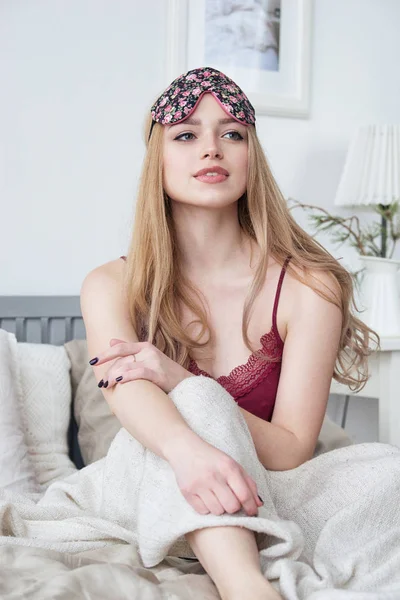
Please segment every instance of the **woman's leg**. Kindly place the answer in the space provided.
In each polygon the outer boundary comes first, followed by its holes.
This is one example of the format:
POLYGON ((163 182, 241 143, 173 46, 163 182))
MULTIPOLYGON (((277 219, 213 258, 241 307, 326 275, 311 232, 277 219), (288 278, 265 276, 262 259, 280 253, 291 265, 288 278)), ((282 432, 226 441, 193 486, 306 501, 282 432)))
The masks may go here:
MULTIPOLYGON (((283 600, 261 571, 260 559, 254 532, 245 527, 224 525, 216 527, 205 527, 185 534, 185 538, 205 570, 216 586, 222 600, 283 600)), ((250 433, 234 399, 220 384, 211 378, 201 376, 185 378, 169 395, 190 427, 208 443, 217 446, 239 463, 254 480, 260 479, 264 474, 264 468, 258 460, 255 448, 250 443, 250 433), (221 440, 226 440, 226 444, 221 445, 221 440)))
POLYGON ((235 526, 222 526, 220 527, 210 527, 196 530, 185 535, 188 542, 202 565, 216 586, 223 600, 277 600, 282 598, 261 572, 259 554, 254 532, 246 528, 235 526))

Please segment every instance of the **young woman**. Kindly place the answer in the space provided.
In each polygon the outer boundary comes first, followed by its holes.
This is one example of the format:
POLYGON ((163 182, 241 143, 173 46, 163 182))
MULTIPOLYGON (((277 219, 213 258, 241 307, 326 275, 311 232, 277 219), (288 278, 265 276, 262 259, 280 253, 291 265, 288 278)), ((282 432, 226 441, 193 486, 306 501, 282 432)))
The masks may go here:
MULTIPOLYGON (((215 378, 236 400, 246 420, 259 457, 266 470, 289 470, 312 458, 325 413, 332 377, 358 389, 367 381, 366 362, 372 332, 350 312, 353 295, 351 275, 332 256, 295 223, 273 177, 256 134, 254 109, 244 93, 232 80, 213 68, 198 68, 178 77, 156 101, 145 124, 146 152, 136 206, 135 224, 128 254, 97 267, 86 276, 81 291, 81 303, 92 367, 106 399, 121 423, 137 440, 169 462, 183 495, 198 513, 219 515, 244 509, 248 515, 256 515, 261 502, 254 482, 234 460, 201 439, 188 426, 167 394, 183 379, 201 374, 215 378)), ((212 527, 191 532, 186 537, 197 557, 215 583, 222 598, 280 598, 261 572, 255 533, 240 527, 212 527)))

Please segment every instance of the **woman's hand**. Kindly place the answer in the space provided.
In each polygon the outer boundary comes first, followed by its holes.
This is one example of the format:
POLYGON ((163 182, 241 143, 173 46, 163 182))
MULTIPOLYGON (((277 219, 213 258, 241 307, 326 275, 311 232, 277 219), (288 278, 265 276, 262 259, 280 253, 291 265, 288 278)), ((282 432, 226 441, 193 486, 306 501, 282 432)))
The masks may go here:
POLYGON ((188 439, 181 439, 173 440, 165 450, 166 457, 175 474, 176 479, 181 492, 190 505, 200 514, 208 514, 221 515, 226 512, 232 514, 242 509, 250 516, 257 516, 258 508, 264 504, 258 497, 256 483, 234 459, 222 451, 216 448, 199 437, 189 435, 188 439))
POLYGON ((105 375, 104 380, 100 380, 99 387, 111 388, 119 383, 121 384, 138 379, 145 379, 151 381, 160 387, 164 392, 168 393, 184 379, 194 375, 171 359, 149 342, 126 342, 115 338, 110 340, 110 349, 102 353, 90 362, 96 361, 93 366, 101 365, 111 360, 115 361, 105 375))

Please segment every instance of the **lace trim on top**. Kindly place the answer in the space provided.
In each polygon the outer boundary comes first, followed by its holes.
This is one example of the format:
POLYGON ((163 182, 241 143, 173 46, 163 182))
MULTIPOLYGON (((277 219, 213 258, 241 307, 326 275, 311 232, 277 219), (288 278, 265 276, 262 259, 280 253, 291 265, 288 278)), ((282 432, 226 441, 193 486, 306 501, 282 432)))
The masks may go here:
MULTIPOLYGON (((269 363, 262 360, 254 353, 252 353, 245 364, 234 367, 228 376, 223 375, 214 380, 219 383, 236 399, 247 394, 260 384, 268 375, 281 364, 281 360, 269 363)), ((265 356, 281 358, 283 350, 283 342, 280 337, 278 332, 272 327, 270 331, 263 335, 260 339, 262 346, 258 351, 265 356)), ((196 375, 202 375, 214 379, 209 373, 199 368, 195 360, 191 358, 189 365, 189 370, 196 375)))

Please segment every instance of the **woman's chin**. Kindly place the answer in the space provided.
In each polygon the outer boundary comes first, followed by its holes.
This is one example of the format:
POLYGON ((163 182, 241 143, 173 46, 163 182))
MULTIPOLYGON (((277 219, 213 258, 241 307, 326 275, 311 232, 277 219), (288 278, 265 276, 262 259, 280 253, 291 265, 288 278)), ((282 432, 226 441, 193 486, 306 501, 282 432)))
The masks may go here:
POLYGON ((226 208, 232 205, 237 203, 238 198, 227 197, 226 194, 218 194, 203 193, 200 198, 198 196, 189 198, 187 197, 184 199, 178 199, 174 201, 179 204, 201 208, 226 208))

